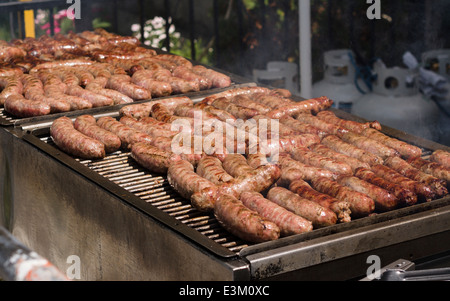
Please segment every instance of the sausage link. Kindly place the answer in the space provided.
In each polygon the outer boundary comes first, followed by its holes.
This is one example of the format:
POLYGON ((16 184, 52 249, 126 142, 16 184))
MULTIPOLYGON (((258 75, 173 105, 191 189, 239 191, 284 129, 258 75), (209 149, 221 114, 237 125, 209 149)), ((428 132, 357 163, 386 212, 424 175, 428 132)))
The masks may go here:
POLYGON ((50 114, 52 108, 48 104, 42 101, 35 101, 24 98, 22 94, 11 94, 5 101, 4 105, 5 111, 14 116, 23 118, 46 115, 50 114))
POLYGON ((366 129, 369 128, 373 128, 379 130, 381 130, 381 126, 379 122, 378 121, 368 122, 364 123, 355 121, 342 119, 336 116, 333 112, 329 111, 320 111, 316 116, 320 119, 337 125, 345 128, 353 132, 360 134, 366 129))
POLYGON ((239 95, 232 97, 228 98, 230 102, 234 103, 236 105, 243 107, 249 108, 255 110, 257 110, 259 114, 264 115, 270 112, 271 108, 260 103, 254 101, 247 95, 239 95))
POLYGON ((100 117, 97 121, 97 123, 100 127, 113 133, 119 137, 122 143, 123 149, 130 148, 133 143, 142 142, 146 142, 151 144, 153 140, 149 135, 138 131, 130 127, 125 125, 119 121, 113 118, 108 116, 103 116, 105 117, 100 117))
POLYGON ((325 122, 327 121, 322 120, 315 116, 309 113, 303 113, 297 115, 296 120, 297 120, 311 125, 326 133, 336 135, 340 137, 344 134, 349 132, 348 130, 344 128, 331 123, 325 122))
POLYGON ((303 198, 289 190, 285 188, 281 187, 273 187, 267 194, 267 198, 271 201, 304 218, 312 222, 314 228, 320 228, 333 225, 337 223, 337 217, 335 213, 329 209, 325 208, 318 204, 314 202, 307 199, 303 198))
POLYGON ((307 134, 313 134, 317 135, 321 138, 328 134, 324 131, 310 124, 305 123, 293 118, 290 116, 286 116, 284 117, 279 119, 280 123, 289 127, 300 133, 307 134))
POLYGON ((121 142, 120 138, 116 135, 104 129, 97 125, 95 117, 88 115, 83 115, 76 118, 74 122, 74 128, 87 136, 95 139, 101 142, 105 145, 105 149, 106 153, 116 152, 121 146, 121 142))
POLYGON ((350 205, 350 209, 352 213, 352 217, 363 217, 368 216, 374 212, 375 208, 375 201, 365 194, 355 191, 349 188, 339 184, 338 182, 329 179, 327 178, 322 177, 318 178, 314 178, 311 182, 313 188, 318 191, 329 195, 342 201, 347 201, 350 205))
POLYGON ((412 165, 412 166, 428 174, 430 174, 437 178, 444 180, 448 183, 450 183, 450 169, 446 168, 442 165, 438 163, 427 160, 420 158, 412 158, 407 161, 412 165))
POLYGON ((196 173, 215 184, 220 185, 224 183, 230 182, 234 180, 233 176, 232 176, 226 172, 222 165, 222 162, 218 158, 210 156, 205 156, 200 159, 196 171, 196 173))
POLYGON ((2 90, 0 94, 0 105, 4 105, 5 102, 7 98, 11 95, 16 94, 21 95, 23 92, 23 85, 20 76, 6 76, 0 78, 0 89, 3 89, 2 90))
POLYGON ((422 183, 428 186, 434 190, 438 196, 443 196, 449 193, 446 187, 446 181, 437 178, 431 175, 421 171, 418 169, 413 167, 406 161, 398 157, 391 157, 385 160, 385 165, 395 170, 404 176, 414 180, 422 183))
POLYGON ((225 88, 231 86, 232 82, 230 77, 224 74, 211 69, 200 65, 195 65, 197 66, 193 66, 191 70, 195 73, 208 79, 208 80, 211 84, 212 87, 217 88, 225 88))
POLYGON ((185 104, 189 105, 194 103, 192 101, 189 97, 181 96, 179 97, 173 97, 155 100, 145 103, 137 104, 133 104, 127 105, 122 107, 119 112, 120 116, 128 116, 137 119, 150 116, 153 105, 159 103, 164 105, 168 110, 172 112, 178 105, 185 104))
POLYGON ((181 160, 180 156, 160 149, 145 142, 134 143, 131 147, 131 157, 139 164, 145 168, 153 172, 162 174, 166 174, 171 163, 181 160))
POLYGON ((280 119, 286 116, 296 117, 301 114, 307 113, 312 114, 316 114, 321 111, 327 109, 331 107, 333 103, 333 101, 327 97, 323 96, 322 97, 314 98, 288 104, 279 106, 273 111, 269 115, 270 117, 280 119))
POLYGON ((327 169, 317 167, 309 165, 304 164, 294 159, 290 155, 280 154, 279 164, 282 170, 282 177, 291 178, 288 171, 290 170, 294 171, 299 172, 304 175, 302 179, 309 181, 317 177, 325 177, 331 179, 336 180, 339 174, 333 172, 327 169))
POLYGON ((442 150, 435 150, 430 157, 430 160, 434 162, 438 163, 444 166, 445 168, 450 169, 450 153, 442 150))
POLYGON ((413 205, 417 203, 418 199, 417 195, 412 191, 401 186, 395 183, 388 181, 383 178, 376 175, 371 169, 363 168, 358 168, 355 172, 355 176, 361 179, 378 186, 389 191, 400 201, 400 205, 405 206, 409 206, 413 205))
POLYGON ((341 201, 326 194, 321 193, 315 190, 306 182, 300 179, 292 181, 289 186, 289 190, 295 193, 304 198, 315 202, 322 206, 331 210, 337 215, 339 222, 344 223, 351 221, 351 215, 350 204, 345 201, 341 201))
POLYGON ((220 109, 226 111, 231 114, 235 117, 239 119, 243 119, 244 120, 249 119, 259 114, 257 110, 244 107, 235 104, 229 101, 228 98, 223 97, 221 98, 216 99, 210 104, 217 109, 220 109))
POLYGON ((313 230, 312 222, 300 216, 293 213, 271 201, 263 197, 260 193, 254 192, 244 192, 240 199, 246 207, 258 213, 263 217, 275 223, 280 229, 280 234, 283 236, 293 235, 308 232, 313 230))
POLYGON ((76 130, 74 127, 71 119, 67 117, 60 117, 53 122, 50 128, 50 134, 54 142, 60 149, 69 154, 78 157, 85 159, 102 159, 105 155, 105 148, 103 143, 95 139, 89 137, 76 130))
POLYGON ((199 86, 200 91, 201 90, 205 90, 210 89, 212 85, 212 81, 207 78, 204 76, 194 72, 191 68, 184 66, 177 66, 172 72, 173 76, 181 78, 185 80, 190 81, 196 82, 199 86))
POLYGON ((222 164, 225 171, 233 177, 246 176, 244 175, 250 174, 254 171, 254 167, 253 169, 248 163, 247 160, 243 155, 239 154, 228 154, 225 158, 222 164))
POLYGON ((214 210, 214 215, 222 226, 228 231, 243 240, 256 243, 270 241, 278 239, 280 235, 280 228, 274 223, 265 219, 254 211, 249 209, 238 199, 231 195, 223 194, 218 197, 215 203, 214 210))
POLYGON ((325 145, 320 143, 321 144, 315 144, 309 147, 312 151, 316 153, 333 159, 339 162, 344 162, 350 166, 353 172, 358 168, 370 168, 370 164, 363 162, 358 159, 339 153, 326 146, 325 145))
POLYGON ((352 169, 347 163, 340 161, 334 159, 306 149, 297 148, 290 152, 292 158, 305 164, 315 166, 321 168, 327 169, 335 173, 343 175, 353 175, 352 169))
POLYGON ((392 194, 388 191, 382 188, 353 176, 343 176, 338 178, 338 183, 342 185, 350 188, 355 191, 365 194, 371 198, 375 201, 375 207, 377 211, 383 211, 381 212, 391 211, 397 208, 399 204, 399 200, 392 194))
POLYGON ((398 157, 401 155, 396 150, 381 143, 373 139, 351 132, 348 132, 340 136, 344 141, 378 156, 384 159, 394 156, 398 157))

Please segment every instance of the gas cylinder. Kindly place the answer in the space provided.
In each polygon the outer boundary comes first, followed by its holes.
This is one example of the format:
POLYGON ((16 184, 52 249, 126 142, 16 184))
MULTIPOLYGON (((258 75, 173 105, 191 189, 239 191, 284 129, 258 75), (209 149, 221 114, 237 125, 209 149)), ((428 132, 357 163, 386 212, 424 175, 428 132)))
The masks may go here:
POLYGON ((436 104, 422 95, 419 91, 418 86, 418 69, 409 69, 396 66, 391 68, 386 67, 382 60, 377 60, 374 64, 373 69, 376 75, 376 79, 373 83, 373 93, 364 95, 352 106, 352 114, 356 115, 369 120, 377 120, 382 124, 405 132, 416 136, 435 141, 438 139, 437 124, 440 112, 436 104))
POLYGON ((434 97, 440 109, 440 113, 437 130, 439 135, 438 142, 445 145, 450 145, 450 49, 438 49, 429 51, 422 53, 422 67, 427 70, 432 71, 445 78, 447 82, 441 86, 442 91, 447 91, 438 96, 434 97))
MULTIPOLYGON (((324 52, 324 78, 313 85, 313 97, 327 96, 334 101, 333 107, 349 112, 351 112, 351 108, 354 102, 362 96, 364 92, 359 90, 355 83, 355 78, 356 70, 354 65, 351 60, 351 56, 355 57, 353 51, 346 49, 340 49, 324 52)), ((360 89, 364 88, 364 83, 360 80, 358 82, 360 89)))

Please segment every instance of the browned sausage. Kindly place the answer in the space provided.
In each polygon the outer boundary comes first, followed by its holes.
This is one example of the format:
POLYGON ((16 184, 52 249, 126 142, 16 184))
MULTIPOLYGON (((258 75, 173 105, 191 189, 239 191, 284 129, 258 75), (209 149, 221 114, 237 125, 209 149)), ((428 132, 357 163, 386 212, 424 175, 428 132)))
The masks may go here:
POLYGON ((260 193, 254 192, 243 192, 240 199, 245 206, 250 209, 259 213, 263 217, 275 223, 280 229, 281 235, 286 236, 304 233, 314 230, 311 221, 293 213, 271 201, 263 197, 260 193))
POLYGON ((391 157, 385 160, 385 165, 395 170, 404 176, 414 180, 422 183, 428 186, 434 190, 438 196, 443 196, 449 193, 446 187, 446 181, 437 178, 431 175, 421 171, 418 169, 413 167, 406 161, 398 157, 391 157))
POLYGON ((420 182, 416 181, 404 176, 393 169, 386 166, 379 164, 371 166, 371 170, 378 176, 412 191, 418 196, 420 200, 429 201, 433 200, 436 196, 435 192, 431 188, 420 182))
POLYGON ((292 158, 305 164, 315 166, 321 168, 327 169, 335 173, 343 175, 353 175, 352 168, 344 161, 338 161, 334 159, 320 154, 315 152, 313 152, 308 149, 294 148, 290 153, 292 158))
POLYGON ((368 196, 375 201, 375 206, 376 210, 384 212, 393 210, 397 208, 399 204, 399 200, 392 194, 388 191, 380 187, 358 178, 353 176, 342 176, 338 178, 338 183, 368 196))
POLYGON ((317 135, 321 138, 328 134, 324 131, 315 127, 312 125, 305 123, 293 118, 290 116, 286 116, 284 117, 279 119, 280 123, 285 125, 299 132, 299 133, 308 134, 313 134, 317 135))
POLYGON ((38 101, 30 100, 25 98, 20 94, 11 94, 5 101, 4 105, 5 111, 14 116, 22 118, 45 115, 50 114, 52 108, 48 104, 42 101, 38 101))
POLYGON ((321 111, 327 109, 331 107, 333 103, 333 101, 327 97, 323 96, 322 97, 314 98, 297 102, 293 102, 284 106, 279 106, 269 114, 270 117, 279 119, 287 116, 291 116, 295 117, 302 113, 309 113, 316 114, 321 111))
POLYGON ((256 243, 270 241, 278 239, 280 235, 280 229, 276 224, 262 217, 254 211, 249 209, 239 200, 232 195, 222 194, 216 200, 214 208, 214 215, 222 226, 228 231, 243 240, 256 243))
POLYGON ((450 169, 450 153, 442 150, 437 150, 433 152, 430 158, 431 161, 438 163, 444 166, 445 168, 450 169))
POLYGON ((94 117, 90 115, 83 115, 76 118, 74 122, 74 128, 87 136, 95 139, 101 142, 105 145, 105 149, 106 153, 110 153, 118 150, 121 146, 121 142, 120 138, 116 135, 98 126, 94 117))
POLYGON ((158 103, 164 104, 167 109, 172 112, 178 105, 183 104, 193 104, 192 100, 189 97, 181 96, 179 97, 174 97, 155 100, 145 103, 137 104, 133 104, 122 107, 119 112, 121 116, 127 116, 132 117, 138 119, 145 117, 149 117, 150 115, 152 106, 158 103))
POLYGON ((303 198, 289 190, 285 188, 281 187, 274 187, 268 192, 267 197, 270 200, 292 212, 303 217, 312 222, 312 223, 315 228, 319 228, 334 225, 337 221, 337 217, 335 213, 329 209, 325 208, 314 202, 307 199, 303 198))
POLYGON ((373 139, 351 132, 348 132, 340 136, 344 141, 378 156, 384 159, 393 156, 399 157, 400 156, 399 152, 394 149, 383 144, 373 139))
POLYGON ((373 199, 366 195, 339 184, 338 182, 329 179, 327 178, 321 177, 319 178, 314 178, 311 182, 313 188, 318 191, 329 195, 339 200, 346 201, 350 204, 350 209, 352 213, 352 217, 364 217, 369 215, 374 212, 375 208, 375 203, 373 199))
POLYGON ((444 180, 448 183, 450 183, 450 169, 446 168, 442 165, 438 163, 427 160, 420 158, 412 158, 407 161, 409 162, 412 166, 422 171, 423 172, 430 174, 437 178, 444 180))
POLYGON ((150 91, 153 98, 154 97, 158 97, 167 96, 172 94, 172 88, 170 83, 165 82, 156 80, 152 78, 152 71, 151 71, 145 69, 134 72, 132 76, 132 83, 142 87, 150 91))
POLYGON ((339 222, 343 223, 351 221, 351 215, 350 204, 345 201, 341 201, 326 194, 321 193, 315 190, 306 182, 300 179, 292 181, 288 187, 293 192, 304 198, 315 202, 324 207, 332 210, 337 216, 339 222))
POLYGON ((132 144, 131 149, 131 157, 139 164, 149 170, 156 173, 166 174, 171 163, 177 161, 181 160, 180 156, 160 149, 145 142, 140 142, 132 144))
POLYGON ((348 132, 350 132, 348 130, 344 128, 331 123, 329 123, 309 113, 303 113, 298 115, 296 118, 298 121, 309 124, 320 130, 325 132, 326 133, 335 135, 339 136, 339 137, 348 132))
POLYGON ((367 128, 362 131, 362 135, 375 140, 383 144, 396 150, 402 157, 407 158, 413 158, 422 156, 422 151, 420 148, 399 140, 388 136, 375 129, 371 128, 367 128))
POLYGON ((222 164, 224 169, 227 173, 233 177, 235 177, 244 176, 253 172, 255 170, 248 163, 246 158, 243 155, 239 154, 228 154, 225 158, 222 164))
POLYGON ((369 122, 365 122, 365 123, 349 120, 342 119, 336 116, 333 112, 329 111, 321 111, 316 115, 318 118, 345 128, 353 132, 360 134, 362 133, 364 129, 369 128, 373 128, 379 130, 381 130, 381 126, 379 122, 377 121, 369 122))
POLYGON ((399 199, 401 205, 406 206, 410 206, 416 204, 418 199, 416 194, 412 191, 401 186, 395 183, 388 181, 383 178, 376 175, 372 170, 365 168, 359 168, 355 171, 355 175, 361 179, 371 183, 389 191, 399 199))
POLYGON ((181 78, 185 80, 190 81, 196 82, 199 86, 200 90, 205 90, 210 89, 212 85, 212 81, 210 80, 206 77, 194 72, 191 68, 184 66, 177 66, 172 72, 173 76, 181 78))
POLYGON ((100 117, 97 121, 97 123, 100 127, 113 133, 119 137, 122 143, 122 148, 130 148, 133 143, 142 142, 147 142, 151 144, 154 140, 149 135, 138 131, 130 127, 125 125, 119 121, 114 118, 107 116, 103 116, 105 117, 100 117))
POLYGON ((200 159, 196 171, 196 173, 215 184, 220 185, 224 183, 230 182, 234 180, 233 176, 232 176, 226 172, 222 165, 222 162, 218 158, 210 156, 205 156, 200 159))
POLYGON ((218 98, 214 100, 211 104, 211 105, 217 109, 220 109, 226 111, 231 114, 236 118, 245 120, 253 117, 259 114, 257 110, 240 106, 233 103, 228 100, 228 98, 222 97, 223 98, 218 98))
POLYGON ((252 100, 248 95, 236 95, 238 96, 230 97, 228 98, 230 102, 231 102, 239 106, 248 108, 256 110, 260 113, 258 114, 264 115, 270 112, 271 108, 262 104, 252 100))
POLYGON ((370 168, 370 164, 363 162, 358 159, 339 153, 326 146, 323 144, 315 144, 309 147, 309 149, 310 149, 314 152, 319 154, 333 159, 339 162, 344 162, 350 166, 354 173, 356 169, 361 167, 366 168, 370 168))
POLYGON ((288 179, 294 180, 296 175, 290 176, 289 174, 291 170, 294 172, 299 172, 303 175, 302 179, 309 181, 317 177, 325 177, 331 179, 336 180, 339 174, 333 172, 327 169, 317 167, 309 165, 304 164, 294 159, 289 155, 282 154, 279 159, 279 163, 277 163, 281 166, 282 172, 282 177, 286 177, 288 179))
POLYGON ((200 65, 195 65, 197 66, 193 66, 192 71, 197 74, 206 78, 211 82, 212 87, 219 88, 223 88, 231 86, 232 81, 230 77, 222 73, 216 71, 209 68, 204 67, 200 65))
POLYGON ((105 157, 105 149, 103 143, 95 139, 89 137, 76 130, 74 127, 71 119, 67 117, 60 117, 53 122, 50 128, 50 134, 54 142, 60 149, 69 154, 84 159, 99 159, 105 157))

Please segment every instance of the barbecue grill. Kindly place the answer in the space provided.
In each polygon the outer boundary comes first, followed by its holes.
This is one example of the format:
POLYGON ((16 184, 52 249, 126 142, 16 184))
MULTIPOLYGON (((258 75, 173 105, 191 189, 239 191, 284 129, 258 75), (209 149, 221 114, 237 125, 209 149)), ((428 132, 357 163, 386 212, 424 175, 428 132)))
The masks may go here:
MULTIPOLYGON (((450 195, 438 200, 364 218, 265 243, 253 244, 240 240, 223 229, 213 215, 199 212, 169 186, 165 175, 151 173, 137 164, 126 151, 117 151, 100 160, 81 160, 67 155, 54 145, 49 134, 49 128, 56 115, 15 121, 0 129, 3 202, 1 208, 0 220, 14 235, 28 246, 51 261, 63 272, 68 268, 67 258, 72 255, 80 256, 81 279, 86 280, 345 280, 363 278, 369 266, 367 260, 370 255, 378 255, 384 265, 401 258, 416 261, 450 251, 450 195)), ((435 148, 450 151, 448 147, 384 126, 383 133, 421 147, 426 159, 435 148)), ((97 118, 103 116, 119 117, 119 107, 111 107, 85 112, 97 118)), ((360 121, 364 120, 343 111, 332 109, 338 117, 360 121)), ((211 92, 195 94, 194 101, 199 101, 211 92)), ((80 114, 74 113, 68 117, 74 118, 80 114)))

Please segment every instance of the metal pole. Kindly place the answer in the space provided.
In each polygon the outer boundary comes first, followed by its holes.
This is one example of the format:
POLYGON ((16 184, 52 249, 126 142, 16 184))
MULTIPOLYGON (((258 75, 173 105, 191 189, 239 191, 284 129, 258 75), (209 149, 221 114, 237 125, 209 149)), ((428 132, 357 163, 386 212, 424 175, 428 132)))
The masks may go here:
POLYGON ((47 260, 39 255, 35 252, 30 250, 21 243, 8 231, 4 227, 0 226, 0 280, 11 281, 65 281, 69 279, 47 260))
POLYGON ((310 0, 298 0, 299 14, 299 18, 300 40, 299 48, 300 54, 300 96, 308 99, 312 97, 312 65, 311 42, 311 9, 310 0))

